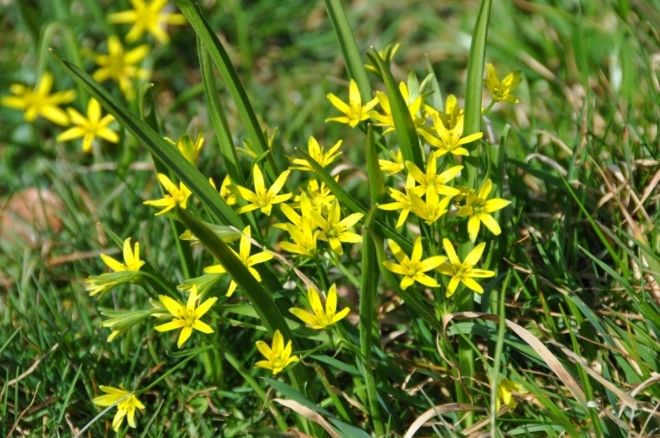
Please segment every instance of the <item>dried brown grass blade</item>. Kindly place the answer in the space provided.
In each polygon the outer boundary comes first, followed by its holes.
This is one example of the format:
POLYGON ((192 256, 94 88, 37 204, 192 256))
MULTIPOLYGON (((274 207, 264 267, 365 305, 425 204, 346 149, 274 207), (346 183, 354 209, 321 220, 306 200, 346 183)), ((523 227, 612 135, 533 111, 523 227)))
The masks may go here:
POLYGON ((305 418, 310 420, 318 424, 325 429, 328 434, 333 438, 342 438, 328 422, 324 417, 299 403, 293 400, 279 399, 277 398, 272 400, 292 410, 305 418))
MULTIPOLYGON (((580 385, 549 349, 531 333, 521 326, 507 319, 505 322, 508 328, 510 329, 538 353, 548 366, 557 376, 586 411, 587 408, 586 397, 580 385)), ((450 314, 444 316, 442 322, 445 330, 450 321, 454 319, 482 319, 495 322, 500 322, 500 316, 478 312, 458 312, 450 314)))
POLYGON ((426 411, 415 420, 404 436, 404 438, 413 438, 415 434, 426 422, 440 414, 465 411, 486 411, 485 408, 463 403, 450 403, 442 405, 436 406, 426 411))

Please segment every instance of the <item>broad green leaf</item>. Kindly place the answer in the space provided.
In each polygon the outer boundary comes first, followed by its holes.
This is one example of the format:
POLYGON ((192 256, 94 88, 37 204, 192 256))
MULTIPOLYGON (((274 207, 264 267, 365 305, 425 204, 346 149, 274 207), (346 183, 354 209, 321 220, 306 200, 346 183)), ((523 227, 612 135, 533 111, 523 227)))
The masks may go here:
POLYGON ((127 130, 175 175, 181 180, 204 205, 217 221, 240 229, 244 226, 242 221, 234 211, 228 206, 224 200, 197 168, 187 161, 181 154, 137 116, 120 103, 84 71, 73 64, 56 56, 56 58, 70 75, 79 83, 127 130))
MULTIPOLYGON (((155 104, 152 91, 153 83, 146 83, 140 86, 138 94, 138 104, 141 119, 157 133, 159 133, 158 122, 156 116, 155 104)), ((192 277, 193 268, 194 264, 191 250, 189 245, 179 239, 179 236, 186 231, 182 224, 169 217, 170 226, 174 236, 174 240, 181 264, 184 279, 188 279, 192 277)), ((169 171, 162 162, 154 157, 153 153, 150 153, 156 172, 169 175, 169 171)), ((167 194, 163 187, 159 185, 162 196, 167 194)))
MULTIPOLYGON (((375 243, 369 231, 373 224, 377 210, 377 203, 374 203, 367 215, 364 223, 362 253, 362 276, 361 280, 359 312, 360 320, 360 342, 361 352, 364 362, 363 368, 368 400, 371 411, 371 416, 376 436, 383 436, 385 432, 382 422, 378 399, 376 385, 371 364, 371 349, 374 342, 378 342, 374 335, 378 331, 373 329, 376 307, 376 299, 378 284, 378 264, 375 247, 375 243)), ((369 125, 369 135, 373 141, 373 133, 369 125)), ((372 140, 371 149, 376 150, 372 140)))
POLYGON ((198 54, 200 62, 204 91, 211 121, 215 131, 221 153, 228 173, 232 181, 240 185, 245 185, 245 179, 239 164, 237 155, 232 136, 230 132, 225 113, 219 98, 219 94, 215 79, 213 68, 208 52, 202 45, 198 36, 198 54))
POLYGON ((405 101, 391 72, 376 50, 374 49, 372 53, 372 57, 378 65, 385 84, 387 97, 388 97, 397 136, 403 157, 407 161, 411 161, 420 169, 424 168, 422 153, 419 141, 411 114, 405 101))
MULTIPOLYGON (((252 145, 258 149, 259 153, 263 153, 269 150, 268 144, 246 92, 230 59, 225 49, 214 31, 195 6, 191 0, 174 0, 174 1, 193 28, 197 34, 223 79, 228 90, 233 99, 252 145)), ((266 171, 272 182, 279 174, 275 161, 272 156, 269 156, 266 171)))
POLYGON ((371 205, 373 206, 382 201, 382 199, 385 193, 385 188, 382 174, 378 160, 376 144, 372 127, 370 123, 368 126, 367 139, 367 148, 366 152, 367 158, 367 168, 369 180, 369 184, 371 199, 371 205))
POLYGON ((346 15, 341 5, 341 0, 325 0, 326 9, 339 43, 342 53, 349 75, 358 85, 363 103, 372 100, 370 83, 352 31, 346 15))
MULTIPOLYGON (((296 149, 301 156, 306 159, 315 172, 318 177, 322 180, 343 206, 347 207, 352 213, 361 213, 366 214, 367 210, 363 205, 344 190, 325 169, 321 166, 308 154, 300 149, 296 149)), ((412 251, 412 244, 402 237, 401 234, 383 222, 375 218, 373 228, 380 235, 395 240, 405 251, 412 251)))

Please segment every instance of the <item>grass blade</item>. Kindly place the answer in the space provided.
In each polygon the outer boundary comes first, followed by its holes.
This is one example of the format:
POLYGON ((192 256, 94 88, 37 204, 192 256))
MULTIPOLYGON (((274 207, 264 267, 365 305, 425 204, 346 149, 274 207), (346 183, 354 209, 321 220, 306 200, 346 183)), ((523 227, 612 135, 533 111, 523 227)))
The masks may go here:
POLYGON ((198 55, 199 57, 205 96, 211 121, 215 131, 221 153, 228 173, 232 181, 243 186, 245 185, 245 179, 240 167, 236 151, 228 125, 225 113, 219 98, 219 93, 216 84, 212 64, 208 52, 202 45, 198 36, 198 55))
POLYGON ((368 80, 367 74, 348 20, 339 0, 325 0, 326 9, 339 43, 342 53, 349 75, 357 84, 360 91, 363 103, 372 100, 370 84, 368 80))
POLYGON ((423 169, 423 160, 419 141, 413 121, 407 105, 388 67, 375 49, 373 49, 372 57, 378 65, 386 87, 386 92, 390 105, 395 128, 402 154, 405 160, 413 162, 418 168, 423 169))
MULTIPOLYGON (((224 47, 209 24, 200 13, 191 0, 173 0, 192 26, 206 49, 211 59, 218 69, 232 98, 233 99, 252 145, 257 148, 259 155, 269 151, 268 143, 244 88, 232 63, 224 47)), ((279 174, 273 155, 268 154, 266 170, 272 182, 279 174)))
POLYGON ((367 134, 367 149, 366 153, 367 157, 367 167, 371 200, 371 205, 373 206, 382 201, 382 199, 385 193, 385 189, 383 177, 378 160, 376 145, 372 126, 369 124, 367 134))
POLYGON ((244 226, 242 221, 238 216, 227 204, 199 170, 185 159, 182 155, 144 122, 119 102, 84 71, 70 62, 63 60, 55 56, 68 73, 79 83, 126 129, 191 190, 196 197, 200 199, 210 213, 221 223, 234 226, 240 229, 244 226))

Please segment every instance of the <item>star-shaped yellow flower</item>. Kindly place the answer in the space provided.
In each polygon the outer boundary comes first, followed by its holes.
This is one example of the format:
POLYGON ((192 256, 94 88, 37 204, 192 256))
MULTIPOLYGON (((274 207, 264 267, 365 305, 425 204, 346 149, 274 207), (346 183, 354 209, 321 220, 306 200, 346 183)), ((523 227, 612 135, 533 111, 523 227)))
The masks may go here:
POLYGON ((379 164, 381 171, 388 173, 388 176, 391 176, 400 172, 405 169, 405 165, 402 153, 399 148, 396 155, 389 151, 388 152, 394 159, 394 161, 391 161, 383 159, 379 159, 379 164))
POLYGON ((337 295, 336 286, 334 283, 328 291, 325 308, 323 308, 319 292, 312 288, 308 289, 307 295, 309 303, 312 309, 313 313, 301 308, 292 308, 288 310, 313 329, 322 330, 327 328, 344 318, 349 313, 350 309, 346 308, 336 314, 337 302, 337 295))
MULTIPOLYGON (((222 183, 219 191, 219 195, 223 198, 228 205, 234 205, 237 203, 236 196, 231 192, 229 188, 232 184, 228 174, 224 179, 222 183)), ((215 183, 212 178, 209 178, 209 182, 214 189, 217 189, 215 183)))
POLYGON ((134 9, 111 14, 108 17, 108 21, 112 23, 134 23, 126 37, 126 42, 134 42, 146 31, 150 33, 161 43, 165 44, 169 41, 169 37, 164 28, 166 24, 175 25, 182 25, 186 23, 185 17, 181 14, 165 13, 161 11, 165 6, 168 0, 154 0, 147 4, 144 0, 129 0, 134 9))
POLYGON ((495 235, 499 235, 501 232, 500 226, 490 214, 509 205, 511 201, 500 198, 496 198, 489 200, 486 200, 492 189, 492 183, 490 179, 487 179, 477 193, 468 193, 466 199, 466 204, 460 208, 457 214, 460 217, 469 217, 468 222, 468 231, 470 240, 475 243, 480 227, 481 222, 495 235))
POLYGON ((253 192, 246 188, 235 184, 229 187, 234 190, 237 195, 250 203, 240 208, 236 211, 240 214, 258 209, 263 213, 270 217, 273 204, 281 203, 289 199, 292 195, 291 193, 279 195, 277 194, 282 190, 291 170, 284 171, 275 181, 269 189, 266 189, 263 175, 258 165, 256 163, 253 167, 253 182, 255 191, 253 192))
POLYGON ((499 79, 494 67, 491 63, 487 63, 487 77, 484 81, 484 83, 489 90, 494 101, 502 101, 515 104, 520 102, 511 92, 522 82, 521 76, 522 72, 521 70, 517 70, 509 74, 501 81, 499 79))
POLYGON ((443 241, 443 246, 450 262, 439 266, 438 270, 444 275, 447 275, 452 277, 447 288, 446 295, 449 299, 455 292, 460 282, 473 291, 481 294, 485 291, 473 278, 487 278, 495 276, 495 272, 487 270, 477 269, 473 268, 479 261, 487 244, 483 243, 476 246, 467 256, 462 263, 456 253, 451 242, 446 237, 443 241))
MULTIPOLYGON (((397 210, 402 210, 395 228, 398 228, 404 225, 409 214, 409 213, 414 206, 409 194, 405 194, 400 191, 390 188, 388 192, 389 196, 393 198, 397 202, 379 205, 378 208, 384 210, 390 211, 397 210)), ((414 187, 414 178, 409 173, 406 184, 406 191, 414 187)))
POLYGON ((341 210, 338 202, 336 200, 329 209, 327 217, 324 217, 313 209, 310 213, 321 230, 318 236, 319 240, 328 241, 333 251, 338 255, 343 255, 342 242, 349 243, 357 243, 362 242, 362 237, 355 233, 349 232, 348 229, 352 227, 363 217, 363 213, 354 213, 341 220, 341 210))
POLYGON ((276 330, 273 338, 272 347, 262 341, 257 341, 256 344, 257 348, 267 360, 258 361, 255 365, 255 367, 268 369, 272 370, 273 375, 276 375, 283 370, 289 365, 299 360, 297 356, 292 356, 292 342, 290 339, 284 347, 284 339, 279 330, 276 330))
POLYGON ((161 211, 155 214, 156 216, 164 214, 177 206, 177 205, 183 209, 186 209, 188 199, 192 193, 181 181, 178 188, 165 174, 159 173, 157 175, 159 181, 168 193, 162 199, 144 201, 143 204, 158 207, 165 207, 161 211))
POLYGON ((444 125, 448 130, 452 130, 456 125, 459 120, 463 118, 464 110, 459 108, 457 98, 453 95, 450 94, 445 101, 445 111, 438 111, 431 107, 426 105, 425 109, 427 113, 433 117, 439 116, 444 125))
POLYGON ((155 330, 162 332, 181 329, 177 345, 180 348, 190 337, 194 329, 206 334, 214 333, 213 329, 207 324, 199 320, 212 306, 217 301, 217 297, 213 297, 208 299, 197 307, 198 291, 196 283, 191 290, 186 305, 185 305, 165 295, 159 295, 160 301, 174 318, 172 321, 155 327, 155 330))
POLYGON ((417 237, 413 246, 413 251, 410 258, 405 254, 400 246, 392 240, 388 239, 389 246, 394 256, 399 264, 387 261, 383 262, 384 266, 390 271, 396 274, 403 275, 400 286, 403 290, 417 282, 429 287, 439 287, 437 281, 424 273, 439 267, 447 258, 444 256, 433 256, 421 261, 423 250, 421 237, 417 237))
POLYGON ((113 420, 112 426, 114 431, 118 432, 126 415, 129 427, 136 428, 135 415, 136 408, 144 411, 145 407, 132 392, 127 391, 121 384, 119 388, 102 385, 98 387, 106 394, 95 398, 91 401, 96 405, 105 407, 115 405, 115 403, 118 410, 113 420))
POLYGON ((508 379, 502 377, 502 379, 497 386, 496 407, 497 411, 499 411, 502 403, 506 404, 512 411, 517 405, 516 401, 513 397, 513 392, 521 394, 525 394, 528 392, 523 385, 515 383, 508 379))
MULTIPOLYGON (((325 167, 332 163, 342 152, 337 152, 343 142, 340 140, 333 145, 326 153, 323 147, 321 147, 316 139, 312 135, 308 142, 308 153, 321 167, 325 167)), ((306 171, 313 171, 313 169, 306 159, 292 159, 292 163, 295 165, 290 168, 292 169, 306 171)))
POLYGON ((49 72, 44 72, 39 81, 37 86, 32 89, 22 84, 12 84, 9 89, 14 96, 3 96, 0 101, 3 106, 24 111, 24 119, 28 122, 32 122, 41 116, 52 122, 61 126, 69 126, 69 118, 64 110, 58 107, 60 105, 72 102, 75 98, 76 94, 74 90, 69 90, 62 92, 50 93, 53 83, 53 75, 49 72))
POLYGON ((84 152, 90 152, 92 148, 92 143, 96 136, 98 136, 112 143, 116 143, 120 140, 118 134, 107 127, 111 122, 115 120, 113 116, 108 114, 102 118, 101 106, 94 98, 90 98, 87 109, 87 119, 76 110, 70 107, 67 110, 73 124, 77 126, 71 128, 59 134, 55 140, 63 142, 78 138, 83 137, 82 148, 84 152))
POLYGON ((448 207, 452 197, 447 196, 440 199, 435 188, 428 187, 424 201, 417 195, 411 191, 409 196, 412 203, 412 212, 424 220, 429 225, 433 224, 448 212, 448 207))
POLYGON ((117 36, 112 35, 107 39, 108 54, 93 54, 92 56, 96 64, 100 67, 97 71, 93 73, 93 77, 97 82, 102 82, 108 79, 113 79, 118 83, 120 88, 129 100, 133 98, 135 94, 133 89, 132 82, 133 78, 148 80, 150 76, 150 72, 137 66, 149 53, 149 45, 142 45, 125 53, 122 43, 117 36))
POLYGON ((427 163, 426 173, 422 172, 415 164, 409 161, 405 163, 409 173, 419 185, 410 189, 410 192, 422 197, 427 191, 429 187, 433 187, 438 194, 446 196, 454 196, 459 194, 458 190, 446 184, 452 180, 460 173, 463 168, 461 165, 454 166, 437 175, 437 159, 439 155, 436 153, 430 153, 427 163))
POLYGON ((326 96, 334 106, 346 115, 343 116, 326 119, 326 123, 332 121, 347 124, 352 128, 354 128, 362 121, 369 119, 370 115, 370 111, 378 102, 378 98, 373 99, 364 105, 362 105, 362 99, 356 82, 352 78, 349 87, 349 102, 348 104, 339 99, 336 95, 330 93, 326 96))
POLYGON ((111 269, 116 272, 127 271, 139 271, 141 267, 145 264, 145 261, 140 260, 139 247, 139 242, 135 243, 133 252, 130 244, 131 238, 124 239, 123 248, 123 254, 124 262, 123 264, 113 258, 101 253, 100 256, 103 262, 111 269))
POLYGON ((462 146, 470 143, 483 137, 483 132, 476 133, 463 137, 464 120, 461 116, 456 122, 454 129, 447 129, 440 117, 437 114, 434 118, 434 127, 438 136, 438 138, 425 131, 419 131, 429 144, 437 148, 436 153, 438 157, 448 153, 455 155, 469 156, 469 152, 462 146))
MULTIPOLYGON (((253 268, 254 265, 265 262, 272 259, 273 257, 271 253, 265 251, 250 256, 251 248, 251 230, 249 224, 243 231, 239 245, 239 251, 238 255, 234 250, 234 254, 240 259, 257 281, 261 282, 261 277, 257 270, 253 268)), ((205 268, 204 271, 207 274, 222 274, 227 272, 222 265, 218 264, 205 268)), ((233 294, 237 287, 237 283, 232 279, 226 296, 229 297, 233 294)))

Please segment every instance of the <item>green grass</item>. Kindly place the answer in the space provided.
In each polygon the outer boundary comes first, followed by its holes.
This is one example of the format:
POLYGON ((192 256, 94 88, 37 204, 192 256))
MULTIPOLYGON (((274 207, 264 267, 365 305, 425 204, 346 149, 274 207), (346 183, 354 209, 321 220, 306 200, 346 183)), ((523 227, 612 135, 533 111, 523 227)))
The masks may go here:
MULTIPOLYGON (((499 148, 487 147, 493 157, 503 148, 504 168, 492 167, 493 179, 502 179, 501 195, 514 203, 500 214, 499 254, 486 258, 497 274, 474 309, 504 317, 522 326, 544 344, 580 386, 590 407, 586 409, 537 352, 499 322, 476 319, 453 320, 443 337, 381 278, 376 295, 378 331, 371 354, 373 376, 365 378, 358 341, 370 335, 345 321, 341 331, 348 341, 311 354, 295 369, 311 377, 303 397, 287 374, 266 382, 269 373, 252 368, 260 356, 253 343, 266 337, 267 324, 259 320, 240 292, 226 300, 227 278, 211 289, 221 307, 209 319, 217 329, 213 344, 139 397, 147 407, 131 436, 276 436, 289 426, 322 437, 322 430, 271 399, 291 399, 345 425, 333 425, 345 436, 359 436, 349 425, 372 432, 382 427, 389 436, 404 436, 410 425, 428 409, 457 401, 452 363, 460 345, 474 346, 474 375, 469 384, 469 402, 488 411, 473 414, 472 430, 459 411, 444 413, 415 436, 476 436, 477 432, 517 436, 649 436, 660 433, 660 386, 651 380, 660 370, 660 236, 654 227, 658 217, 658 64, 660 5, 656 2, 584 1, 493 2, 485 57, 502 73, 523 69, 518 106, 498 104, 489 116, 499 148), (522 384, 528 392, 513 411, 493 419, 490 378, 496 373, 522 384), (375 380, 382 425, 374 430, 373 388, 363 382, 375 380), (347 398, 335 394, 326 387, 341 388, 347 398), (282 415, 279 425, 270 409, 282 415), (600 378, 580 365, 588 364, 600 378)), ((101 328, 101 308, 140 309, 151 307, 138 285, 122 286, 98 301, 85 293, 83 279, 104 272, 97 251, 118 249, 110 233, 139 240, 144 258, 167 280, 178 285, 186 279, 170 223, 141 202, 159 195, 148 152, 128 136, 122 147, 105 144, 88 157, 77 143, 56 143, 57 129, 43 119, 27 125, 19 112, 0 106, 0 197, 7 199, 32 186, 50 190, 63 201, 56 213, 62 223, 61 230, 40 227, 35 245, 4 236, 0 242, 0 436, 73 436, 101 412, 92 402, 101 384, 143 389, 183 361, 173 337, 156 333, 151 319, 108 344, 109 329, 101 328)), ((348 76, 324 2, 233 1, 203 6, 202 12, 224 43, 263 128, 277 129, 272 156, 280 170, 312 134, 325 145, 344 138, 340 186, 365 205, 370 205, 365 163, 366 135, 323 120, 336 112, 325 96, 329 91, 345 97, 348 76)), ((427 55, 443 93, 464 97, 470 39, 480 2, 406 2, 383 0, 344 5, 360 53, 401 42, 391 70, 398 83, 412 71, 425 78, 427 55)), ((51 46, 66 59, 65 38, 37 42, 34 34, 48 24, 40 17, 53 17, 68 24, 79 47, 102 48, 111 26, 93 23, 96 14, 127 9, 129 2, 34 1, 25 3, 41 8, 39 16, 12 3, 0 20, 0 96, 15 82, 33 83, 38 69, 55 71, 57 90, 77 85, 43 49, 51 46)), ((171 28, 172 43, 152 50, 154 97, 161 134, 174 137, 212 128, 191 26, 171 28)), ((216 136, 209 132, 197 168, 219 183, 226 173, 216 136)), ((219 90, 235 146, 250 138, 226 88, 219 90)), ((282 291, 285 280, 299 281, 295 274, 279 272, 264 283, 286 311, 297 292, 282 291)), ((330 340, 325 335, 295 327, 300 355, 330 340)), ((349 283, 338 268, 330 266, 303 268, 316 281, 349 283)), ((360 287, 360 266, 374 261, 352 252, 343 262, 360 287)), ((110 436, 113 410, 88 427, 89 436, 110 436)), ((208 253, 194 247, 191 267, 196 277, 214 260, 208 253)), ((238 154, 243 174, 250 175, 251 159, 238 154)), ((207 345, 199 332, 185 348, 207 345)), ((278 236, 271 232, 263 241, 272 247, 278 236)), ((114 85, 106 84, 115 98, 122 98, 114 85)), ((369 73, 373 88, 386 89, 369 73)), ((301 177, 298 172, 287 185, 292 189, 301 177)), ((82 65, 89 73, 93 66, 87 59, 82 65)))

